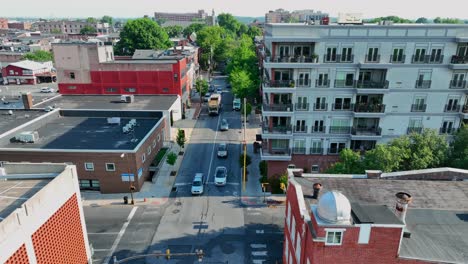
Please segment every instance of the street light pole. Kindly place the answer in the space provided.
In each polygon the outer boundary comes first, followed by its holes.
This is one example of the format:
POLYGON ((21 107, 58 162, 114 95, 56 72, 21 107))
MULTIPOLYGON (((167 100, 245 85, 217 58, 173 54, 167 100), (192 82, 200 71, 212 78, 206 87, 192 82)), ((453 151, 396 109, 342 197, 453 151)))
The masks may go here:
MULTIPOLYGON (((127 165, 129 181, 130 186, 129 186, 131 198, 131 204, 134 205, 135 203, 134 204, 133 192, 135 188, 133 184, 133 182, 131 178, 131 173, 128 163, 128 159, 124 157, 126 157, 125 153, 122 153, 120 157, 123 159, 124 158, 125 158, 124 162, 127 161, 127 165)), ((132 176, 135 177, 135 176, 136 175, 132 176)))
POLYGON ((244 98, 244 131, 243 135, 244 151, 244 159, 243 164, 244 162, 243 171, 243 190, 245 193, 246 189, 246 159, 247 153, 246 155, 247 150, 246 133, 246 111, 247 107, 246 102, 246 98, 244 98))

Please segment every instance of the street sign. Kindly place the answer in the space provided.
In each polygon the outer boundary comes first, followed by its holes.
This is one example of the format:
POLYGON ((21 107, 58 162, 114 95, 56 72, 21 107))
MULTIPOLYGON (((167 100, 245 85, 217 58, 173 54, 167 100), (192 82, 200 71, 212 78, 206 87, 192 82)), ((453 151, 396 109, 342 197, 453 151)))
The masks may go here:
POLYGON ((134 174, 126 173, 122 173, 121 176, 123 182, 135 181, 134 180, 134 174))

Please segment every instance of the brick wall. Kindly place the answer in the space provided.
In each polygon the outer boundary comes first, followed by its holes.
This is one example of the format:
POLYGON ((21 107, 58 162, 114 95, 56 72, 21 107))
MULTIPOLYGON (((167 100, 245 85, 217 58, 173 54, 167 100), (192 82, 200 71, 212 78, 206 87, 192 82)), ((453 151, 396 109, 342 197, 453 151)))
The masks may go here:
POLYGON ((399 180, 445 180, 450 181, 457 180, 461 181, 462 180, 468 180, 468 170, 464 170, 454 169, 454 170, 447 168, 440 168, 436 169, 418 170, 408 172, 384 173, 380 176, 384 179, 399 180), (385 176, 387 175, 396 175, 394 176, 385 176))
POLYGON ((37 263, 75 263, 73 264, 87 263, 87 258, 83 235, 83 230, 81 225, 80 214, 76 193, 71 198, 44 223, 32 236, 33 245, 37 260, 37 263))
POLYGON ((306 168, 308 173, 312 172, 311 171, 312 165, 319 165, 319 172, 324 172, 331 165, 339 160, 339 156, 331 155, 293 155, 291 161, 267 161, 268 167, 268 176, 270 177, 276 174, 280 175, 286 172, 288 165, 293 164, 298 168, 306 168))
POLYGON ((25 264, 30 263, 28 257, 25 245, 24 244, 4 263, 7 264, 25 264))

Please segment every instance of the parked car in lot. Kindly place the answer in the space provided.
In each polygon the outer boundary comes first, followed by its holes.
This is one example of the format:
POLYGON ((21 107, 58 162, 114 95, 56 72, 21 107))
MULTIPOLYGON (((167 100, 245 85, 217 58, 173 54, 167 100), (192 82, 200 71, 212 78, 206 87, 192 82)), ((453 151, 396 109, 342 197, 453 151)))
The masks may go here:
POLYGON ((220 131, 227 131, 229 129, 229 125, 226 119, 222 119, 220 126, 220 131))
POLYGON ((40 90, 41 93, 54 93, 55 91, 56 90, 50 87, 42 87, 40 90))
POLYGON ((227 148, 227 144, 225 143, 221 143, 218 145, 217 156, 220 158, 227 158, 228 154, 227 148))
POLYGON ((211 95, 211 93, 206 93, 203 98, 204 102, 208 102, 211 95))
POLYGON ((204 178, 202 173, 196 173, 193 180, 191 190, 192 195, 199 195, 203 194, 204 190, 204 178))
POLYGON ((214 181, 216 186, 222 186, 226 185, 227 179, 227 171, 226 167, 222 166, 220 166, 216 168, 215 173, 215 177, 214 181))

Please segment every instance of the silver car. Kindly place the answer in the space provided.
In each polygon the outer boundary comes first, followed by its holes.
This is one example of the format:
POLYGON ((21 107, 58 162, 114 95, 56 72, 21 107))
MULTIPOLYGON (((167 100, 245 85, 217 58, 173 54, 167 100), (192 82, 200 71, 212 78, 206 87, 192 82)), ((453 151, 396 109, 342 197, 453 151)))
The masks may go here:
POLYGON ((226 119, 222 119, 221 122, 220 127, 220 131, 227 131, 229 129, 229 125, 226 119))
POLYGON ((220 158, 227 158, 228 154, 227 148, 227 144, 225 143, 221 143, 218 145, 217 156, 220 158))
POLYGON ((222 186, 226 185, 227 179, 227 171, 226 167, 222 166, 220 166, 216 168, 215 172, 215 176, 214 181, 216 186, 222 186))
POLYGON ((199 195, 203 194, 204 190, 204 178, 202 173, 196 173, 193 180, 191 190, 192 195, 199 195))

